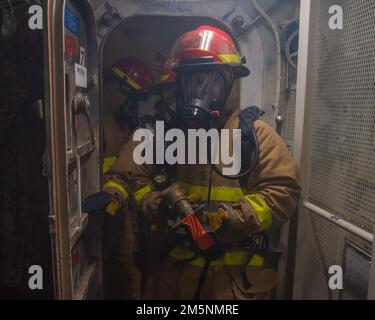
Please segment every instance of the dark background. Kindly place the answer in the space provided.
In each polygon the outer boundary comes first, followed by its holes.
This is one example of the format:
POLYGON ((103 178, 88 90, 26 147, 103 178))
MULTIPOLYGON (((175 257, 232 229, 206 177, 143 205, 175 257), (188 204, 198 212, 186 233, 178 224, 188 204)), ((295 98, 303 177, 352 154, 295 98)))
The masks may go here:
POLYGON ((45 129, 44 120, 39 115, 35 106, 35 102, 44 97, 43 62, 43 30, 32 30, 28 29, 29 7, 34 4, 40 5, 42 1, 16 1, 0 0, 0 298, 35 299, 44 299, 53 298, 51 258, 51 248, 48 230, 48 182, 42 173, 42 161, 45 148, 45 129), (29 275, 28 270, 31 265, 41 265, 44 271, 44 290, 32 292, 28 286, 29 275))

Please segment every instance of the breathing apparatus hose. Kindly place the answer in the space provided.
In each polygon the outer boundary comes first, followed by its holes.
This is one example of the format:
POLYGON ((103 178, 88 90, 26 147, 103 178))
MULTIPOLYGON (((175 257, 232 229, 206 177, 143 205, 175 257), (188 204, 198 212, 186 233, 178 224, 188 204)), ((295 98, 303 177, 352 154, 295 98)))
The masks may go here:
MULTIPOLYGON (((246 170, 241 173, 237 175, 231 175, 231 176, 223 174, 221 169, 220 169, 218 165, 212 163, 211 159, 210 159, 210 163, 214 171, 220 176, 226 179, 233 180, 238 180, 250 175, 257 165, 259 161, 259 142, 258 138, 256 134, 256 131, 254 125, 250 130, 249 124, 245 121, 244 120, 244 125, 248 128, 246 128, 250 133, 251 131, 251 137, 253 141, 253 147, 252 158, 249 166, 246 170)), ((244 164, 242 160, 241 162, 241 166, 244 164)), ((211 155, 209 151, 209 153, 209 158, 211 155)))

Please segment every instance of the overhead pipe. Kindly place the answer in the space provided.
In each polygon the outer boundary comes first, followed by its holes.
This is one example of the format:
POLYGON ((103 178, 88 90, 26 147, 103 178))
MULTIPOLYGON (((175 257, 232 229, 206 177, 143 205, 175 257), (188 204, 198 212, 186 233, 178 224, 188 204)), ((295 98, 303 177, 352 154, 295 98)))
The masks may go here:
POLYGON ((275 116, 275 121, 277 124, 277 120, 280 115, 280 107, 281 85, 281 78, 282 80, 281 74, 282 70, 281 45, 280 35, 274 22, 270 16, 261 8, 257 0, 251 0, 254 7, 258 12, 269 24, 274 34, 276 47, 276 90, 274 106, 275 116))

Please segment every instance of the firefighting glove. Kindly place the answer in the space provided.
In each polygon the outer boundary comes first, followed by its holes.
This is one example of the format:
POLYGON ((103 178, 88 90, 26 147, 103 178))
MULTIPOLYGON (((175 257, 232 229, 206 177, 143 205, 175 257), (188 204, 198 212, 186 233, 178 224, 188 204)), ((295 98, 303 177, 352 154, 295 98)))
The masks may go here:
POLYGON ((221 204, 219 208, 223 209, 230 218, 224 221, 225 228, 219 229, 218 235, 220 239, 223 243, 227 243, 236 244, 244 242, 251 235, 256 233, 260 231, 260 224, 255 210, 253 209, 248 200, 244 199, 240 199, 242 200, 228 204, 221 204))
POLYGON ((212 231, 216 232, 224 228, 234 220, 235 218, 233 210, 228 206, 225 204, 221 204, 218 208, 213 210, 210 208, 203 209, 202 222, 207 225, 212 231))
MULTIPOLYGON (((163 213, 166 218, 172 219, 176 218, 176 213, 171 210, 168 205, 164 200, 164 198, 161 193, 162 192, 157 191, 153 191, 146 194, 143 198, 141 202, 141 211, 146 220, 150 222, 157 222, 160 214, 163 213)), ((188 196, 187 195, 187 200, 193 204, 199 202, 202 196, 198 193, 194 193, 188 196)))
POLYGON ((120 203, 114 197, 107 193, 102 191, 94 194, 85 199, 82 204, 82 211, 90 214, 95 212, 104 211, 111 216, 115 216, 117 212, 120 208, 120 203))

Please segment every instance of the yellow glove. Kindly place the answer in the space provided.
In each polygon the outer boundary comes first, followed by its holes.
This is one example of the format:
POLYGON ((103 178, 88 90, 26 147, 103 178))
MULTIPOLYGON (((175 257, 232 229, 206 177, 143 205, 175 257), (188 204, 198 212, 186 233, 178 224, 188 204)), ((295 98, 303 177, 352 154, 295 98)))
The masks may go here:
POLYGON ((107 206, 106 209, 106 213, 114 217, 117 213, 120 208, 120 204, 117 200, 113 199, 112 198, 110 202, 107 206))
POLYGON ((221 228, 225 222, 230 220, 230 216, 228 212, 222 208, 217 209, 219 210, 213 211, 204 211, 203 214, 203 222, 205 223, 215 232, 221 228))

